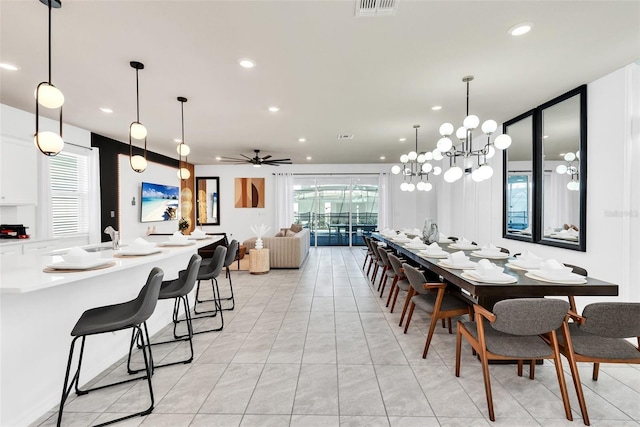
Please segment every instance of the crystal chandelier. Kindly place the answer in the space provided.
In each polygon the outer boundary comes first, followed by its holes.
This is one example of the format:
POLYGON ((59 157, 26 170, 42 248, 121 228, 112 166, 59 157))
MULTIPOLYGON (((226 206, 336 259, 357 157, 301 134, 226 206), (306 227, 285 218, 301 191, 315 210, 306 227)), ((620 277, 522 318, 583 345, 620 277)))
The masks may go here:
POLYGON ((391 168, 391 172, 396 175, 402 173, 403 175, 403 181, 400 186, 400 190, 412 192, 417 189, 419 191, 431 191, 432 185, 429 181, 429 173, 433 173, 434 175, 438 175, 442 172, 440 167, 435 167, 429 162, 435 158, 432 152, 426 152, 418 153, 418 130, 421 125, 413 125, 416 134, 415 141, 415 150, 400 156, 400 161, 403 166, 395 165, 391 168), (416 177, 416 184, 413 183, 413 177, 416 177), (422 179, 426 176, 426 182, 422 179))
POLYGON ((481 127, 482 132, 487 136, 487 142, 482 148, 473 150, 473 131, 481 124, 478 116, 469 114, 469 83, 475 78, 471 76, 466 76, 461 80, 466 83, 467 92, 466 97, 466 116, 461 127, 455 131, 455 136, 460 141, 457 147, 449 137, 454 133, 454 126, 450 123, 445 123, 440 126, 439 131, 442 136, 437 143, 437 150, 449 158, 450 168, 444 174, 445 181, 451 183, 460 179, 465 171, 472 169, 471 176, 476 183, 492 178, 493 170, 487 161, 494 156, 496 148, 503 150, 508 148, 511 143, 511 137, 505 134, 498 135, 491 143, 491 135, 497 130, 497 123, 493 120, 486 120, 481 127), (462 163, 463 169, 459 166, 458 162, 462 163))

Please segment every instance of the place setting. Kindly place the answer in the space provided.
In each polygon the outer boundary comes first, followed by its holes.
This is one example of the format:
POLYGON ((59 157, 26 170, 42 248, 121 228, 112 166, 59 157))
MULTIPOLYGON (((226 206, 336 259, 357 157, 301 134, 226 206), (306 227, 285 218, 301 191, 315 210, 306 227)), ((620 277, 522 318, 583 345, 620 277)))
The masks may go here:
POLYGON ((544 259, 531 252, 527 251, 518 256, 513 260, 506 263, 506 266, 513 270, 517 270, 526 271, 534 269, 540 269, 544 259))
POLYGON ((532 279, 551 283, 572 284, 583 284, 587 283, 587 279, 583 276, 572 272, 572 268, 568 267, 553 258, 545 261, 541 264, 539 269, 531 269, 524 275, 532 279))
POLYGON ((56 272, 76 272, 103 269, 110 267, 116 264, 116 262, 109 258, 102 258, 99 253, 90 253, 79 247, 73 247, 65 254, 61 256, 63 261, 49 264, 42 271, 51 273, 56 272))
POLYGON ((127 246, 122 248, 114 254, 114 257, 127 257, 146 256, 154 254, 160 253, 161 251, 155 243, 149 242, 141 238, 137 238, 131 243, 127 246))
POLYGON ((416 236, 408 242, 404 244, 405 247, 409 249, 419 249, 417 250, 423 249, 427 249, 428 245, 425 244, 420 237, 416 236))
POLYGON ((407 243, 411 241, 411 240, 404 232, 400 232, 394 237, 390 237, 390 241, 391 240, 396 243, 407 243))
POLYGON ((494 259, 505 259, 509 258, 509 254, 501 251, 501 248, 497 247, 492 244, 483 246, 480 250, 473 251, 470 255, 481 258, 494 259))
POLYGON ((470 260, 468 256, 467 257, 463 251, 459 251, 447 255, 444 259, 438 262, 437 265, 443 267, 451 269, 457 269, 461 270, 470 269, 475 269, 477 264, 477 263, 470 260))
POLYGON ((487 259, 482 259, 476 264, 476 268, 473 270, 464 270, 461 276, 467 279, 478 282, 494 284, 508 284, 517 282, 516 278, 505 273, 503 268, 495 265, 487 259))
POLYGON ((170 236, 168 240, 158 243, 158 246, 163 246, 167 247, 176 246, 186 246, 195 244, 194 240, 189 240, 188 236, 184 235, 181 232, 177 231, 170 236))
POLYGON ((436 241, 427 246, 427 248, 419 251, 418 255, 423 257, 430 258, 447 258, 450 254, 442 249, 436 241))
POLYGON ((203 230, 195 228, 188 237, 188 240, 204 240, 210 238, 203 230))
POLYGON ((480 247, 469 239, 463 237, 462 239, 456 242, 449 245, 450 249, 463 250, 476 250, 480 247))

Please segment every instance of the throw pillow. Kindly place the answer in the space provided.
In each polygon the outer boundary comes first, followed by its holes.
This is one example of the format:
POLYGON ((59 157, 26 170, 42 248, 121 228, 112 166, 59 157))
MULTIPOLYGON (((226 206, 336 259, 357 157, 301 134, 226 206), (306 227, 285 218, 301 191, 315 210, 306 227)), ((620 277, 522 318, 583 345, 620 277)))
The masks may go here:
POLYGON ((274 237, 284 237, 285 235, 286 234, 282 231, 281 231, 277 233, 276 233, 274 237))
POLYGON ((302 231, 303 227, 301 224, 292 224, 290 227, 291 231, 293 231, 295 233, 302 231))
POLYGON ((286 237, 293 237, 297 234, 291 230, 287 230, 285 236, 286 237))

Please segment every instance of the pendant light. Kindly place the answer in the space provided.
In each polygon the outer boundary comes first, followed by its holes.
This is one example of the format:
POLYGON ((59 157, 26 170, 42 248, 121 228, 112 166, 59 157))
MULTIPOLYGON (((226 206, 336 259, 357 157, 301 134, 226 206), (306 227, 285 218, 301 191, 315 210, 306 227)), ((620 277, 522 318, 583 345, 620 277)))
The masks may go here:
POLYGON ((39 151, 48 156, 55 156, 64 148, 64 142, 62 136, 62 106, 64 103, 64 97, 61 91, 54 86, 51 81, 51 24, 52 8, 61 8, 61 0, 39 0, 48 7, 48 81, 39 83, 35 91, 36 105, 35 117, 36 121, 36 128, 34 136, 34 142, 39 151), (42 106, 49 109, 59 109, 59 133, 48 131, 40 131, 39 124, 39 107, 42 106))
POLYGON ((177 148, 177 151, 179 155, 179 170, 177 171, 177 175, 180 180, 186 180, 190 178, 190 172, 187 168, 183 166, 183 162, 182 157, 184 156, 185 165, 186 167, 187 157, 190 152, 189 146, 184 143, 184 103, 187 102, 187 98, 183 97, 178 97, 177 99, 181 104, 181 128, 182 130, 180 143, 177 148))
POLYGON ((146 153, 147 155, 147 129, 140 123, 139 116, 139 92, 138 71, 144 69, 144 64, 136 61, 131 61, 130 66, 136 70, 136 120, 130 124, 129 135, 130 161, 130 166, 134 171, 139 173, 144 172, 147 166, 146 153), (144 138, 144 150, 143 155, 133 155, 133 151, 132 138, 140 140, 144 138))

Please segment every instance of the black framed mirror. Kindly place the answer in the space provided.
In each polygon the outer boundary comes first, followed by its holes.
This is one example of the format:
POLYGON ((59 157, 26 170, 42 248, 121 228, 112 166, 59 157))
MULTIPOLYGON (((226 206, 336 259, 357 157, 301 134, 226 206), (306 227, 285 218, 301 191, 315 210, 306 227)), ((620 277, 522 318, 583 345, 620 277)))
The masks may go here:
POLYGON ((533 241, 534 221, 534 185, 533 181, 534 173, 534 116, 535 110, 531 110, 507 122, 503 125, 503 132, 511 136, 512 144, 504 153, 504 168, 503 225, 503 235, 518 240, 533 241))
POLYGON ((220 192, 219 177, 196 177, 196 194, 197 204, 196 221, 197 225, 220 225, 220 192))
POLYGON ((514 143, 503 153, 503 237, 586 252, 587 140, 587 104, 586 85, 583 85, 502 124, 503 132, 510 134, 514 143), (531 153, 532 159, 527 158, 526 152, 531 153), (529 152, 526 144, 530 144, 529 152))

